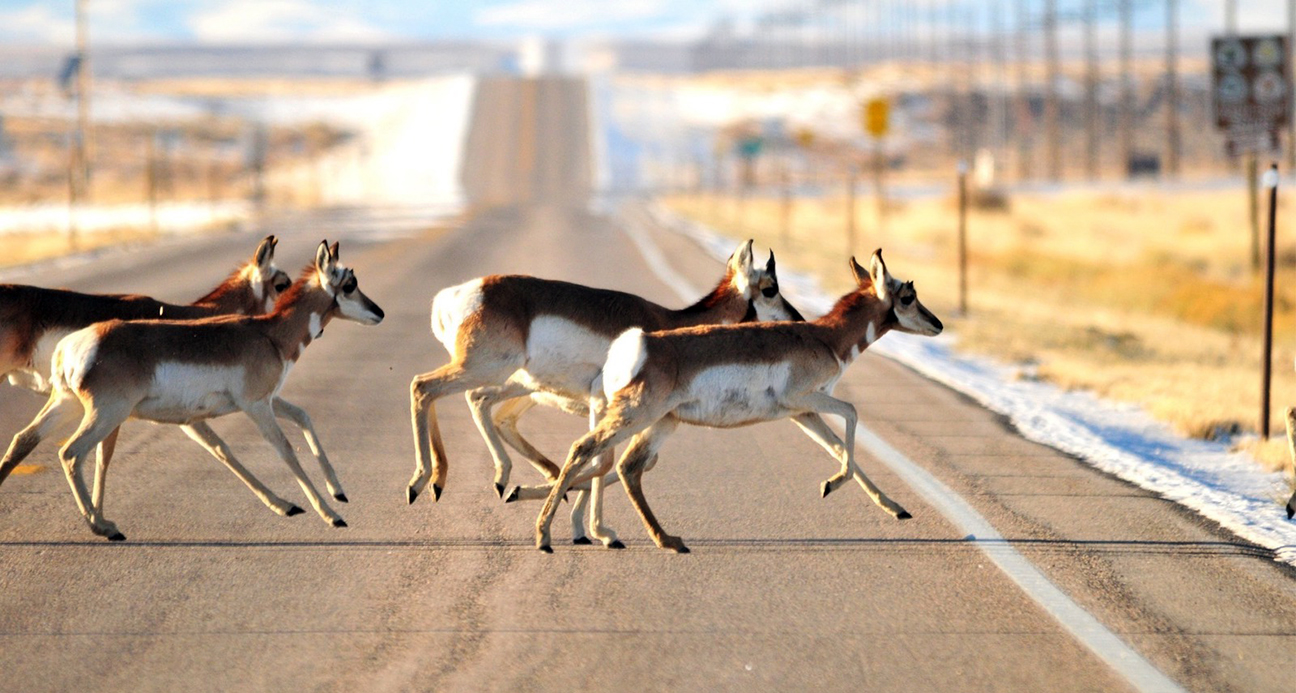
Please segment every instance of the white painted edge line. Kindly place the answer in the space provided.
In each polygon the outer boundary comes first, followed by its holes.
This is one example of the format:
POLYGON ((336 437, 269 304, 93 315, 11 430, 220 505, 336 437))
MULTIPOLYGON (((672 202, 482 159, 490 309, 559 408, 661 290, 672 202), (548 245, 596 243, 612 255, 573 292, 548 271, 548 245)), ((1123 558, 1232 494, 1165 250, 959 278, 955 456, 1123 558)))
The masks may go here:
MULTIPOLYGON (((913 462, 862 424, 856 424, 856 443, 896 473, 928 503, 948 519, 1027 595, 1083 645, 1141 692, 1185 692, 1184 688, 1169 678, 1069 597, 1023 556, 979 513, 965 500, 927 471, 913 462)), ((662 252, 638 224, 621 216, 618 223, 640 252, 654 274, 684 301, 690 300, 698 293, 666 260, 662 252)))
POLYGON ((1169 678, 1071 599, 1021 554, 979 513, 965 500, 925 469, 913 462, 862 424, 856 424, 856 442, 895 473, 961 531, 1014 583, 1081 643, 1140 691, 1185 691, 1182 687, 1169 678))

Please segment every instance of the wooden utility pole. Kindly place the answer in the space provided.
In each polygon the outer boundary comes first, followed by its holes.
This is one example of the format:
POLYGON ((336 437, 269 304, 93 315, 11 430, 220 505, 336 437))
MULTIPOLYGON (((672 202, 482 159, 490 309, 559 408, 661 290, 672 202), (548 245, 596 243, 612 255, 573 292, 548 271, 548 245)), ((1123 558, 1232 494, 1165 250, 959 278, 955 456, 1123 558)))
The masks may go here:
POLYGON ((90 62, 87 44, 86 0, 75 0, 76 65, 77 123, 70 160, 69 181, 70 208, 68 235, 69 245, 75 249, 78 244, 78 233, 77 218, 79 205, 89 197, 90 165, 92 146, 89 122, 90 100, 90 62))
POLYGON ((968 312, 967 295, 967 241, 966 243, 968 202, 967 187, 967 162, 959 161, 957 171, 958 203, 958 254, 959 276, 959 311, 961 316, 966 316, 968 312))
POLYGON ((1056 0, 1045 0, 1044 23, 1046 62, 1046 77, 1047 83, 1045 114, 1045 123, 1048 140, 1047 144, 1048 176, 1051 181, 1060 181, 1062 160, 1061 152, 1060 111, 1058 88, 1059 72, 1059 57, 1057 35, 1058 28, 1056 0))
POLYGON ((1099 121, 1100 117, 1097 96, 1099 76, 1098 54, 1096 40, 1097 0, 1086 0, 1083 11, 1084 31, 1084 51, 1086 64, 1085 79, 1085 106, 1084 110, 1086 149, 1086 172, 1088 180, 1093 181, 1099 179, 1099 121))
POLYGON ((1170 178, 1179 177, 1180 159, 1179 90, 1177 70, 1178 50, 1178 0, 1166 0, 1166 73, 1167 87, 1166 142, 1166 171, 1170 178))
POLYGON ((1134 97, 1132 55, 1132 0, 1119 0, 1120 30, 1120 108, 1119 127, 1120 159, 1119 164, 1124 176, 1129 177, 1129 166, 1133 153, 1134 122, 1134 97))
MULTIPOLYGON (((1296 60, 1292 60, 1292 54, 1296 49, 1296 0, 1288 0, 1287 12, 1288 24, 1287 46, 1289 53, 1289 65, 1296 65, 1296 60)), ((1289 118, 1289 128, 1287 148, 1288 171, 1296 171, 1296 116, 1289 118)), ((1296 107, 1292 107, 1292 113, 1296 115, 1296 107)), ((1296 98, 1296 95, 1288 95, 1289 99, 1296 98)))
POLYGON ((855 255, 857 244, 857 220, 856 189, 856 165, 852 164, 848 167, 847 178, 847 201, 846 208, 847 220, 846 231, 847 257, 855 255))
POLYGON ((1029 129, 1026 124, 1030 116, 1027 63, 1028 59, 1028 42, 1030 34, 1029 19, 1029 5, 1027 0, 1017 0, 1015 7, 1017 15, 1016 27, 1017 89, 1017 114, 1014 120, 1018 147, 1018 179, 1029 180, 1031 176, 1031 146, 1029 129))

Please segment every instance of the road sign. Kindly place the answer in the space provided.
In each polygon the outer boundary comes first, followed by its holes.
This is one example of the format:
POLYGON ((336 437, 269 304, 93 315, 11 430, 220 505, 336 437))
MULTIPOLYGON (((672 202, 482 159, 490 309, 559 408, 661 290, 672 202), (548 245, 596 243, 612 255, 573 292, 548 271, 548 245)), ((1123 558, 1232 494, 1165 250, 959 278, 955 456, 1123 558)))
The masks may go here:
POLYGON ((1291 117, 1290 111, 1291 77, 1285 37, 1280 35, 1242 37, 1234 36, 1215 38, 1211 44, 1213 75, 1212 87, 1217 126, 1227 135, 1229 154, 1267 150, 1277 147, 1279 132, 1288 124, 1291 117))
POLYGON ((889 129, 890 101, 885 98, 872 98, 865 103, 861 113, 865 131, 875 138, 879 138, 886 135, 889 129))
POLYGON ((741 138, 737 143, 737 150, 739 155, 745 159, 753 159, 759 155, 763 148, 764 142, 761 137, 753 135, 749 135, 741 138))

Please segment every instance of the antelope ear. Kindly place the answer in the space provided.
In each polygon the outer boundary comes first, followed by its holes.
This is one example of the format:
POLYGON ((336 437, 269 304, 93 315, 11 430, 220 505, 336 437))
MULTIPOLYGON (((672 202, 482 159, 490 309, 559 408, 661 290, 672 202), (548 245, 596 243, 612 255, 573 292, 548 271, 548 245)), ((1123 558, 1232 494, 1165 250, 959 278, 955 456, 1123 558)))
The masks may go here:
POLYGON ((750 239, 739 246, 731 256, 728 264, 736 270, 743 272, 749 272, 752 266, 752 252, 753 240, 750 239))
POLYGON ((887 300, 891 278, 888 271, 882 256, 882 249, 875 250, 871 258, 870 267, 870 273, 872 281, 876 289, 879 299, 883 300, 887 300))
POLYGON ((331 258, 328 245, 326 239, 320 243, 317 249, 315 262, 317 271, 322 275, 326 276, 329 274, 329 270, 331 263, 331 258))
POLYGON ((253 260, 256 266, 260 268, 265 269, 269 267, 273 260, 274 252, 277 240, 272 234, 261 241, 254 254, 253 260))
POLYGON ((856 261, 855 257, 851 256, 848 265, 855 281, 858 287, 862 289, 872 286, 873 282, 870 274, 856 261))
POLYGON ((332 261, 337 262, 339 259, 339 242, 335 241, 329 248, 329 253, 332 261))
POLYGON ((776 276, 776 265, 775 256, 771 248, 765 268, 766 273, 771 276, 776 276))

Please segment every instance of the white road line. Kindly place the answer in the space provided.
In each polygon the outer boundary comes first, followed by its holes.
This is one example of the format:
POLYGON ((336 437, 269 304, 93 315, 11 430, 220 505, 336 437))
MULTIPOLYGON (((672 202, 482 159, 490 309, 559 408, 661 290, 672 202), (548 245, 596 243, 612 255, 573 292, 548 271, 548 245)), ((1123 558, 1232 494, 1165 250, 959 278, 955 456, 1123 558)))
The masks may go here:
POLYGON ((1186 690, 1164 674, 1072 600, 1024 557, 972 506, 942 482, 862 425, 856 425, 856 442, 893 471, 957 527, 959 531, 967 533, 972 542, 1031 598, 1086 647, 1120 674, 1139 691, 1177 692, 1186 690))
MULTIPOLYGON (((1083 645, 1111 667, 1139 691, 1180 693, 1186 690, 1168 677, 1071 599, 1013 547, 990 523, 967 502, 923 468, 913 462, 862 424, 856 424, 856 442, 893 471, 969 538, 1001 571, 1083 645)), ((695 288, 670 266, 664 255, 642 228, 622 216, 619 225, 632 241, 656 276, 682 299, 687 302, 697 295, 695 288)))

